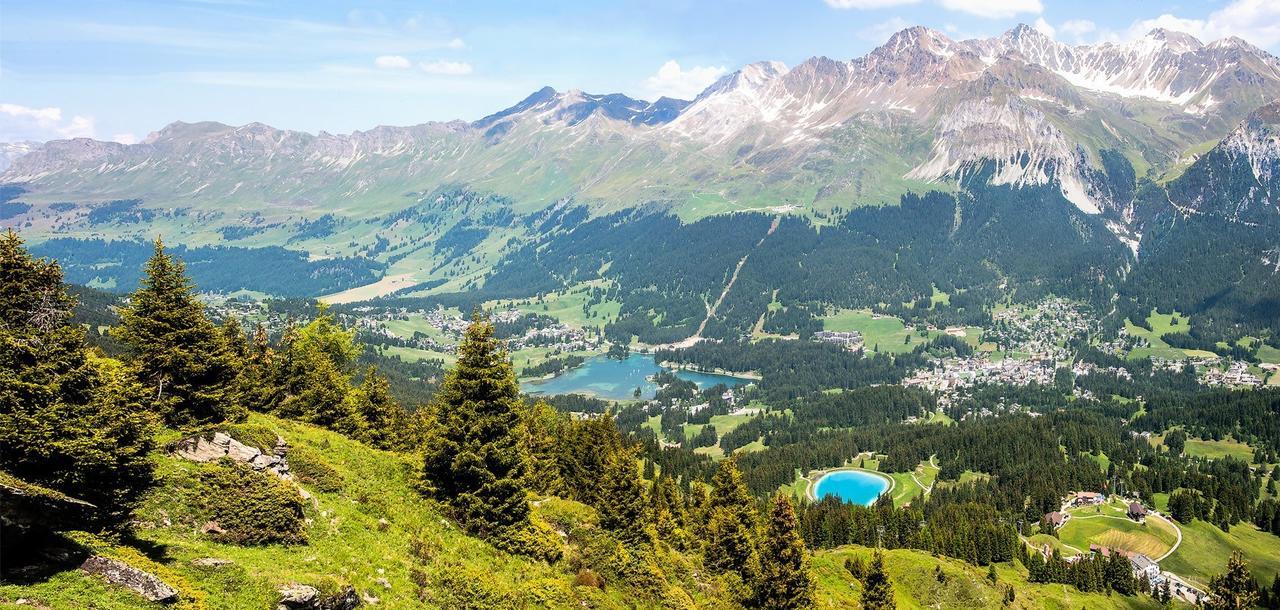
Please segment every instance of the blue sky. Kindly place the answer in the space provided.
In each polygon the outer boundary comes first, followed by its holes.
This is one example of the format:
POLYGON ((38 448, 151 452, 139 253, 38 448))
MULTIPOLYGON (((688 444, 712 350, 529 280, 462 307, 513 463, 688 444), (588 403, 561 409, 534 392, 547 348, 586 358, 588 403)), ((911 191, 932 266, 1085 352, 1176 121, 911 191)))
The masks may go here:
POLYGON ((1206 41, 1233 34, 1280 54, 1280 0, 1066 0, 652 0, 643 2, 569 1, 495 2, 456 0, 397 2, 227 0, 117 1, 5 1, 0 2, 0 141, 86 136, 130 143, 173 121, 215 120, 237 125, 254 121, 304 131, 348 132, 381 124, 406 125, 435 120, 474 119, 508 106, 543 85, 594 92, 621 92, 650 100, 662 94, 689 97, 720 75, 757 60, 780 60, 791 66, 817 54, 846 60, 863 54, 906 25, 927 25, 958 39, 995 35, 1021 22, 1033 24, 1064 42, 1081 43, 1129 39, 1159 25, 1192 33, 1206 41))

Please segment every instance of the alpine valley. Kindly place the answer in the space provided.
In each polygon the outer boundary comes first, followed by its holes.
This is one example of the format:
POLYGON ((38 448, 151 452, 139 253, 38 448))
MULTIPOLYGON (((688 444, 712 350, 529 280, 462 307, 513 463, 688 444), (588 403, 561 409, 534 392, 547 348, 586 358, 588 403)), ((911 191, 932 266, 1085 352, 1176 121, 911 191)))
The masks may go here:
MULTIPOLYGON (((1207 42, 1159 28, 1131 41, 1070 46, 1024 24, 991 39, 954 40, 926 27, 904 28, 862 58, 749 63, 686 100, 544 89, 483 118, 333 134, 280 130, 264 124, 172 123, 133 145, 80 138, 0 146, 0 608, 220 609, 833 608, 1280 608, 1280 59, 1236 37, 1207 42)), ((260 3, 218 2, 217 13, 261 10, 260 3)), ((827 0, 823 10, 899 3, 827 0)), ((375 60, 421 78, 407 57, 375 60)), ((184 54, 227 39, 184 40, 184 54)), ((164 32, 120 26, 98 36, 164 32)))
POLYGON ((1 179, 6 183, 2 218, 65 265, 70 280, 127 290, 137 283, 136 265, 117 265, 157 234, 189 248, 213 247, 200 258, 290 261, 291 279, 251 272, 200 283, 208 290, 230 293, 243 289, 281 296, 325 296, 336 303, 379 297, 483 293, 484 298, 532 296, 599 279, 614 283, 625 311, 618 323, 647 343, 690 337, 741 261, 739 281, 712 318, 708 336, 727 337, 747 331, 765 314, 796 306, 862 307, 927 298, 933 285, 945 291, 1030 287, 1116 304, 1122 314, 1164 306, 1199 315, 1226 338, 1280 331, 1276 312, 1280 256, 1277 125, 1280 60, 1236 38, 1204 43, 1186 34, 1156 29, 1135 42, 1072 47, 1025 26, 1019 26, 994 39, 955 41, 922 26, 904 29, 864 57, 845 61, 816 56, 791 69, 777 62, 754 63, 722 78, 691 101, 539 90, 510 108, 475 121, 378 128, 346 135, 284 131, 260 124, 173 123, 134 146, 83 139, 19 145, 1 179), (662 264, 673 260, 690 269, 676 274, 662 264))

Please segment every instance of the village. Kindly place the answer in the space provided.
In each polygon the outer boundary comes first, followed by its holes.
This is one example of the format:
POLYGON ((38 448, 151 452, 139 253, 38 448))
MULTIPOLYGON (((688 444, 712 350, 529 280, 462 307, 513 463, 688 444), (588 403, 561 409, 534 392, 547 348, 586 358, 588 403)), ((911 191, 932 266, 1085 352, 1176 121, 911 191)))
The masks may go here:
POLYGON ((1106 558, 1118 554, 1127 560, 1135 578, 1152 591, 1167 584, 1173 596, 1192 604, 1198 604, 1204 595, 1202 591, 1174 573, 1162 570, 1159 561, 1173 554, 1183 540, 1181 530, 1175 521, 1147 507, 1137 499, 1089 491, 1071 493, 1064 501, 1060 509, 1044 515, 1039 525, 1041 534, 1046 534, 1058 540, 1057 545, 1046 543, 1031 545, 1047 558, 1056 552, 1068 551, 1063 560, 1071 564, 1091 555, 1106 558), (1068 543, 1077 542, 1075 533, 1066 531, 1073 520, 1083 520, 1102 519, 1115 524, 1120 531, 1148 529, 1149 519, 1152 526, 1177 536, 1172 543, 1153 547, 1161 551, 1156 559, 1142 552, 1111 547, 1089 541, 1086 550, 1068 543))

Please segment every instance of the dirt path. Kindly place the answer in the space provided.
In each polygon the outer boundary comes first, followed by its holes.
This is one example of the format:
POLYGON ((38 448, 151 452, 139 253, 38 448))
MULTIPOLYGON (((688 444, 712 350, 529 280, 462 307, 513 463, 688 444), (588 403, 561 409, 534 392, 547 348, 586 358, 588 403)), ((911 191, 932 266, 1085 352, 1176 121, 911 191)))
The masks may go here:
POLYGON ((1173 546, 1164 554, 1154 560, 1158 563, 1171 555, 1172 555, 1179 547, 1183 539, 1183 535, 1181 529, 1173 520, 1165 518, 1163 515, 1155 514, 1150 514, 1149 516, 1154 516, 1164 521, 1172 527, 1177 535, 1177 539, 1173 546))
MULTIPOLYGON (((679 343, 689 342, 694 343, 702 339, 702 335, 708 322, 716 313, 736 282, 740 271, 750 256, 751 252, 747 252, 738 262, 728 282, 715 302, 708 307, 707 315, 699 325, 693 336, 679 343)), ((774 233, 780 224, 781 216, 774 218, 767 232, 756 244, 756 248, 763 244, 766 238, 774 233)))

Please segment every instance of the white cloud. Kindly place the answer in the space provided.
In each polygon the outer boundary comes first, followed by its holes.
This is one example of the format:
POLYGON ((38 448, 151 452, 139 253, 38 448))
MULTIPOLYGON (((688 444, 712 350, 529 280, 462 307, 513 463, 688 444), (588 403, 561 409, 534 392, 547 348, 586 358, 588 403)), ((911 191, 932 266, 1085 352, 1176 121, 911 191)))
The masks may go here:
POLYGON ((420 69, 429 74, 456 76, 467 75, 473 73, 473 67, 468 63, 443 60, 437 60, 435 61, 424 61, 419 64, 420 69))
POLYGON ((1273 0, 1237 0, 1210 14, 1207 19, 1194 19, 1177 17, 1171 14, 1163 14, 1153 19, 1141 20, 1130 26, 1129 38, 1141 37, 1154 28, 1162 28, 1189 33, 1206 42, 1232 36, 1237 36, 1259 46, 1270 48, 1280 43, 1280 3, 1273 0))
POLYGON ((1058 28, 1066 35, 1071 36, 1078 40, 1085 36, 1097 30, 1097 26, 1093 21, 1082 19, 1064 21, 1058 28))
POLYGON ((1038 17, 1033 24, 1033 28, 1050 38, 1054 38, 1056 34, 1056 29, 1051 25, 1042 17, 1038 17))
POLYGON ((845 10, 850 9, 865 10, 915 4, 921 0, 824 0, 827 5, 833 8, 845 10))
POLYGON ((111 140, 119 143, 128 145, 135 144, 139 141, 136 135, 129 133, 120 133, 112 135, 111 140))
POLYGON ((93 117, 75 115, 65 120, 61 108, 55 107, 35 108, 9 103, 0 103, 0 140, 9 142, 28 140, 45 141, 55 139, 65 139, 81 137, 93 137, 95 132, 93 117))
POLYGON ((1029 13, 1038 14, 1043 12, 1044 8, 1040 0, 940 0, 940 4, 946 9, 966 13, 985 18, 1011 18, 1021 13, 1029 13))
POLYGON ((885 21, 863 28, 857 32, 858 36, 863 39, 877 44, 882 43, 888 39, 894 34, 912 25, 901 17, 894 17, 885 21))
POLYGON ((724 66, 694 66, 684 70, 676 60, 668 60, 658 69, 657 73, 647 78, 645 83, 645 87, 649 93, 656 97, 664 96, 685 99, 692 99, 727 72, 724 66))
POLYGON ((460 38, 455 37, 448 41, 445 45, 447 48, 454 49, 461 49, 465 47, 464 41, 460 38))
POLYGON ((377 57, 374 61, 375 67, 387 69, 406 69, 411 67, 411 61, 404 57, 399 55, 384 55, 377 57))

